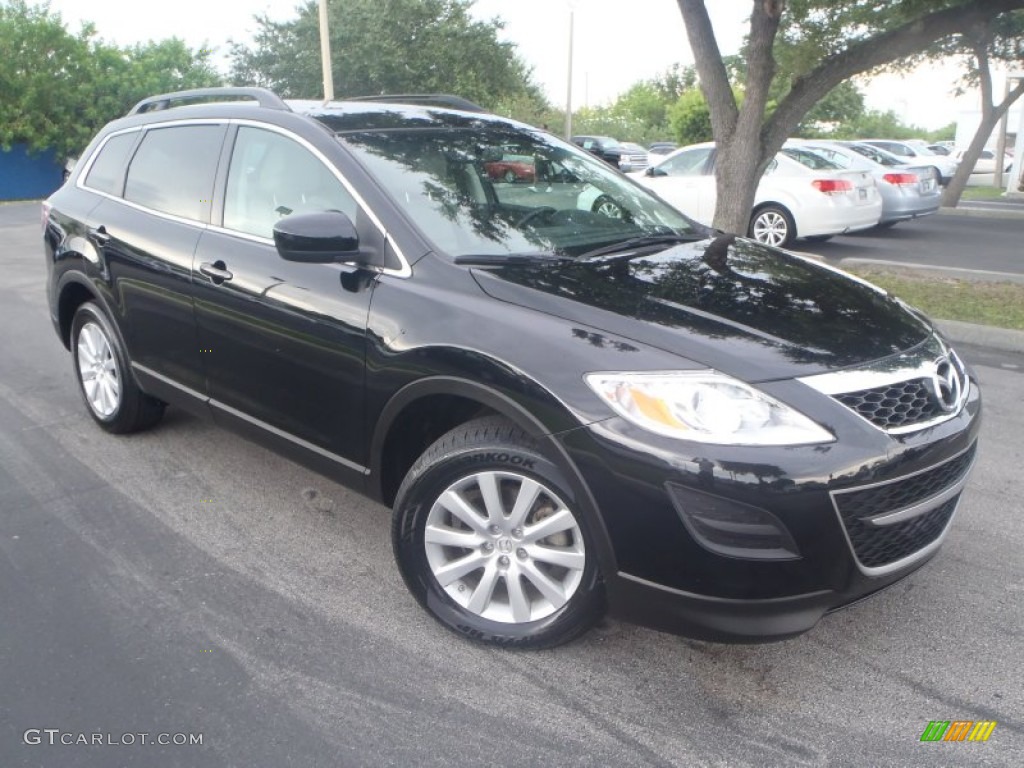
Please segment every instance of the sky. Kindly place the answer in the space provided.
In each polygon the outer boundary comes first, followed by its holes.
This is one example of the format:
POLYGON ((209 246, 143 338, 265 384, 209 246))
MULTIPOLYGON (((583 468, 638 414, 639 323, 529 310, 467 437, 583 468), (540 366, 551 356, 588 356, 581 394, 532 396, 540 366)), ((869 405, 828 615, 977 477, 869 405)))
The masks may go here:
MULTIPOLYGON (((676 1, 668 0, 477 0, 474 11, 480 19, 502 18, 507 23, 500 37, 515 43, 553 104, 566 104, 570 10, 573 18, 573 107, 606 105, 636 81, 655 77, 677 62, 689 65, 693 61, 676 1)), ((144 4, 122 0, 50 0, 51 9, 59 12, 73 32, 84 19, 95 23, 102 38, 124 45, 177 36, 193 47, 207 46, 218 52, 214 59, 225 71, 229 39, 247 43, 256 29, 253 16, 264 12, 276 21, 293 17, 296 0, 181 0, 144 4)), ((869 108, 894 110, 906 122, 933 130, 956 120, 959 112, 976 108, 977 96, 954 98, 953 91, 958 74, 955 65, 928 67, 908 76, 886 75, 861 84, 869 108)), ((719 46, 724 54, 736 53, 742 41, 751 0, 715 0, 708 5, 719 46)))

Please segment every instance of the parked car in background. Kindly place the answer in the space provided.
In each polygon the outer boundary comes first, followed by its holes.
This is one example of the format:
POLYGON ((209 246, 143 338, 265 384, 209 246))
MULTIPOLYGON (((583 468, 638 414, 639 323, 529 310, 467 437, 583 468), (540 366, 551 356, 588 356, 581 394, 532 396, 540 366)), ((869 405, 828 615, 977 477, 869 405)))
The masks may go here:
POLYGON ((623 152, 619 162, 619 170, 625 173, 642 171, 648 167, 648 154, 647 150, 638 144, 631 142, 622 142, 621 145, 623 152))
MULTIPOLYGON (((882 210, 882 201, 871 174, 867 171, 845 170, 815 153, 797 148, 783 148, 772 161, 758 185, 748 231, 751 237, 766 244, 785 247, 798 238, 827 239, 833 235, 870 228, 878 223, 882 210)), ((713 142, 680 148, 636 179, 698 222, 710 224, 714 217, 717 194, 714 174, 716 151, 713 142)))
POLYGON ((572 142, 604 160, 614 167, 628 171, 634 167, 643 168, 647 166, 647 152, 636 144, 636 150, 629 149, 616 139, 606 136, 595 136, 581 135, 572 137, 572 142))
POLYGON ((528 182, 532 183, 535 179, 535 168, 532 158, 522 158, 514 156, 507 156, 499 160, 485 161, 483 166, 489 178, 494 181, 504 181, 508 183, 521 182, 528 182))
POLYGON ((947 156, 951 155, 953 151, 951 147, 941 144, 927 144, 927 148, 937 155, 947 156))
POLYGON ((939 176, 940 184, 944 186, 950 181, 955 174, 959 164, 955 158, 937 154, 931 150, 922 142, 879 139, 859 139, 859 143, 864 143, 881 148, 903 159, 909 164, 918 165, 928 164, 935 168, 939 176))
POLYGON ((678 148, 678 144, 674 142, 653 142, 648 149, 648 166, 653 166, 665 158, 669 154, 678 148))
POLYGON ((900 221, 933 214, 940 208, 941 192, 935 170, 931 165, 911 166, 884 150, 868 145, 859 145, 852 142, 817 140, 791 140, 786 146, 798 146, 813 151, 845 169, 862 170, 871 173, 882 199, 882 212, 878 226, 890 227, 900 221))
MULTIPOLYGON (((981 153, 971 172, 972 176, 979 174, 993 174, 996 170, 995 152, 991 150, 985 149, 981 153)), ((1004 155, 1004 174, 1012 171, 1013 157, 1008 153, 1004 155)), ((960 150, 955 153, 956 160, 961 161, 966 150, 960 150)))

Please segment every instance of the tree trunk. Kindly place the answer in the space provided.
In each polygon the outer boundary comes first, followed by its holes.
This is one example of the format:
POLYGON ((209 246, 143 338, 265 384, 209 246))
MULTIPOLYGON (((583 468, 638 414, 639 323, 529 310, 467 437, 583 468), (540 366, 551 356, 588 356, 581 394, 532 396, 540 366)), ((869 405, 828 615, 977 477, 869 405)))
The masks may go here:
MULTIPOLYGON (((942 206, 955 207, 959 202, 969 180, 971 171, 974 167, 992 132, 1009 108, 1024 92, 1024 81, 1021 81, 998 106, 993 106, 990 101, 983 104, 983 118, 968 148, 962 157, 956 173, 948 185, 943 195, 942 206)), ((996 163, 1006 162, 1004 157, 996 157, 996 163)))
POLYGON ((717 149, 716 174, 717 203, 712 226, 727 232, 746 235, 757 185, 770 161, 810 108, 837 85, 852 76, 916 53, 932 42, 968 28, 1001 13, 1023 7, 1024 0, 985 0, 930 12, 895 29, 853 43, 840 52, 824 56, 819 66, 797 78, 770 118, 764 119, 767 90, 776 70, 772 49, 786 0, 753 0, 748 41, 747 95, 741 107, 737 106, 703 0, 677 0, 694 57, 702 91, 708 102, 717 149))

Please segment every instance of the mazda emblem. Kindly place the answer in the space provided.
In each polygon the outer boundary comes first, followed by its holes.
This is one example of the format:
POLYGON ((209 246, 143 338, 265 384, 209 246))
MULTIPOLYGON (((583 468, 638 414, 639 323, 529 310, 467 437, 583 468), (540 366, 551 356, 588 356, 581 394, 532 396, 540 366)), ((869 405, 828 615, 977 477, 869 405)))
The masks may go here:
POLYGON ((951 412, 956 408, 961 396, 962 388, 961 378, 956 366, 949 358, 944 356, 938 359, 935 364, 935 371, 932 377, 932 386, 936 399, 943 411, 951 412))

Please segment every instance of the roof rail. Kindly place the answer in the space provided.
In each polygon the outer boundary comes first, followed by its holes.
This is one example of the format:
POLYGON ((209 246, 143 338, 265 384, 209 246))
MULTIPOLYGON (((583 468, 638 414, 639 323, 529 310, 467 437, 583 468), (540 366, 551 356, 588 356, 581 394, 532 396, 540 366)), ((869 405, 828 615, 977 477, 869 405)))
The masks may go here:
POLYGON ((223 97, 234 98, 241 97, 255 100, 260 107, 289 111, 291 110, 280 97, 268 89, 256 87, 208 87, 181 91, 147 97, 136 104, 128 114, 132 115, 171 108, 173 102, 179 102, 200 99, 219 98, 223 97))
POLYGON ((374 102, 404 104, 440 107, 472 112, 479 112, 484 113, 489 111, 479 105, 462 97, 448 94, 435 93, 431 94, 405 94, 346 97, 343 101, 374 102))

